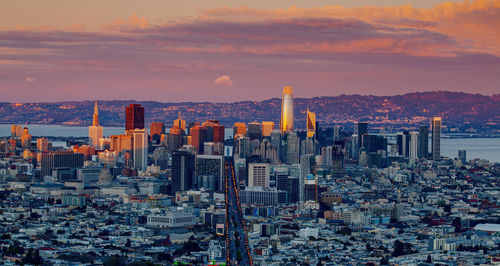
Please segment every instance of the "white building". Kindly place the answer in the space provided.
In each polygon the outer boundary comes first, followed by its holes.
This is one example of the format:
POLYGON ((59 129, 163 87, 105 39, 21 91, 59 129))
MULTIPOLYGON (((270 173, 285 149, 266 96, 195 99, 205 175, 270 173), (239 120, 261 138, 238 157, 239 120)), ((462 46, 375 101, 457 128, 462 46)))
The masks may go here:
POLYGON ((195 218, 193 214, 188 212, 170 212, 165 214, 152 214, 148 215, 147 220, 147 225, 151 226, 160 227, 177 227, 192 226, 196 224, 195 218))
POLYGON ((263 187, 269 187, 270 185, 270 168, 269 164, 265 163, 250 163, 248 167, 249 167, 248 172, 248 187, 252 187, 256 186, 263 187))

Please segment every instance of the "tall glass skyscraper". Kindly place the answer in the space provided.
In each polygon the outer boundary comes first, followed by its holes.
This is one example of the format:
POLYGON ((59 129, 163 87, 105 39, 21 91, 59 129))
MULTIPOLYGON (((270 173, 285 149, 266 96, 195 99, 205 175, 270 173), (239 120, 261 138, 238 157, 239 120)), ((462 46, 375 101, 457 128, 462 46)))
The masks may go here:
POLYGON ((293 95, 292 88, 287 86, 288 87, 284 87, 282 98, 281 118, 280 123, 280 129, 282 134, 290 132, 293 132, 294 128, 294 116, 293 95))
POLYGON ((306 123, 307 131, 307 136, 308 138, 312 138, 315 137, 316 129, 316 117, 315 113, 309 111, 309 109, 307 109, 307 125, 306 123))
POLYGON ((441 117, 434 117, 432 121, 432 159, 435 160, 439 160, 441 159, 440 152, 440 145, 441 125, 441 117))

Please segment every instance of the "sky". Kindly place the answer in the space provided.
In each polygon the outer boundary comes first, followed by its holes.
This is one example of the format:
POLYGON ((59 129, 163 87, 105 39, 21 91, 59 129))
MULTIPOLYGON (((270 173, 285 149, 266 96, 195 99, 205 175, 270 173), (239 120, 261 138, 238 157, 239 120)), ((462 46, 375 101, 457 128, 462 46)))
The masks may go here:
POLYGON ((431 0, 398 1, 392 0, 321 0, 295 1, 273 0, 234 1, 112 0, 69 1, 65 0, 3 0, 0 14, 0 101, 25 102, 76 100, 153 100, 166 102, 201 101, 221 102, 265 99, 280 97, 284 86, 292 86, 295 97, 332 96, 343 94, 393 95, 414 92, 443 90, 500 95, 500 0, 441 1, 431 0))

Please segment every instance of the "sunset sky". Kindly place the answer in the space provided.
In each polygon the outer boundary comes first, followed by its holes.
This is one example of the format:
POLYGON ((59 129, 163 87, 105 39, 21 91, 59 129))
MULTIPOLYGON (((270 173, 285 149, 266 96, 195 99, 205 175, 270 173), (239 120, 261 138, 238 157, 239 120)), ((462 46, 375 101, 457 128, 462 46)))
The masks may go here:
POLYGON ((105 0, 68 1, 64 0, 2 0, 0 11, 0 85, 1 101, 17 102, 75 100, 109 100, 206 101, 217 102, 266 99, 281 96, 283 86, 293 86, 294 97, 306 97, 351 94, 393 95, 421 91, 445 90, 500 95, 500 0, 452 1, 419 0, 411 1, 379 0, 311 0, 303 1, 263 0, 243 1, 105 0))

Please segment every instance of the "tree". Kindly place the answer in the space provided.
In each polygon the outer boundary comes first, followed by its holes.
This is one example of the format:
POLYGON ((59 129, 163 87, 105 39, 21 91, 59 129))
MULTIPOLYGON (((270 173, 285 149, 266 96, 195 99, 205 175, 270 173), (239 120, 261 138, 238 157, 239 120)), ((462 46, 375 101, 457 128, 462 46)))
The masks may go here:
POLYGON ((130 248, 131 248, 131 241, 128 237, 127 239, 127 243, 126 241, 125 247, 130 248))
POLYGON ((432 258, 430 254, 427 256, 426 263, 432 263, 432 258))

